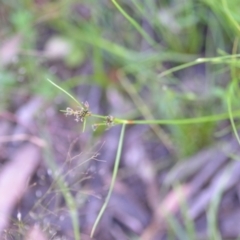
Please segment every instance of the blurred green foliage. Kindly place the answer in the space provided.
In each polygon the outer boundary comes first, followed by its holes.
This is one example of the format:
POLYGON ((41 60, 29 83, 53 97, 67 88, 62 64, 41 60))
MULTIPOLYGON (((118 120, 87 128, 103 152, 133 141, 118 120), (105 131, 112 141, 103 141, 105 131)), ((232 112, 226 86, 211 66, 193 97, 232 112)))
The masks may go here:
MULTIPOLYGON (((98 85, 104 91, 110 86, 122 88, 118 78, 109 73, 122 69, 130 84, 136 88, 139 95, 156 118, 181 118, 202 116, 226 111, 225 96, 226 87, 231 78, 231 68, 237 68, 239 64, 237 58, 234 64, 202 64, 202 68, 183 68, 179 71, 160 78, 159 73, 173 67, 190 62, 200 57, 213 57, 219 54, 223 56, 231 53, 233 48, 236 54, 239 48, 238 43, 240 18, 238 12, 239 1, 215 0, 180 0, 158 1, 153 0, 145 1, 115 1, 121 8, 117 8, 113 1, 41 1, 2 1, 0 16, 3 21, 0 29, 1 41, 6 40, 15 35, 21 35, 21 43, 19 51, 16 55, 17 60, 1 67, 0 84, 1 100, 5 109, 11 105, 11 97, 20 87, 25 90, 21 92, 26 95, 39 94, 54 99, 58 91, 53 91, 45 80, 48 76, 51 80, 61 81, 67 90, 82 84, 98 85), (52 38, 61 39, 69 48, 62 56, 56 59, 50 59, 46 46, 52 38), (76 73, 88 61, 93 70, 86 74, 76 73), (197 91, 191 89, 191 78, 200 74, 198 81, 199 86, 197 91), (52 70, 54 65, 61 73, 56 73, 52 70), (207 101, 202 101, 203 95, 207 97, 207 101), (147 39, 151 39, 152 46, 147 39), (21 69, 25 73, 20 75, 21 69)), ((195 126, 190 125, 169 127, 167 129, 181 156, 191 155, 203 147, 211 143, 215 125, 206 123, 195 126)), ((136 106, 140 116, 142 111, 136 106)))

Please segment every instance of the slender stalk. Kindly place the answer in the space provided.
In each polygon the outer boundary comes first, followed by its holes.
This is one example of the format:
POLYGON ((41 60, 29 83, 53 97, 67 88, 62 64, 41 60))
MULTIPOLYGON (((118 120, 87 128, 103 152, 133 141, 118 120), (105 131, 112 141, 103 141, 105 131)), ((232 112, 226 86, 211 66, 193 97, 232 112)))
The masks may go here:
POLYGON ((124 17, 133 25, 136 29, 144 38, 148 43, 149 45, 153 46, 157 45, 156 44, 148 34, 149 33, 146 33, 143 29, 132 17, 128 15, 126 11, 118 4, 116 0, 112 0, 112 1, 115 6, 124 17))
POLYGON ((112 193, 116 178, 119 166, 121 155, 123 142, 125 130, 126 125, 124 124, 123 123, 122 127, 119 140, 117 152, 114 166, 112 178, 109 190, 107 196, 103 205, 96 219, 92 229, 91 234, 90 236, 93 237, 95 231, 97 226, 98 225, 105 210, 107 206, 112 193))
POLYGON ((172 73, 176 72, 189 67, 192 66, 200 64, 209 62, 210 63, 217 63, 221 64, 225 63, 230 60, 232 62, 236 61, 237 60, 232 58, 236 58, 240 57, 240 54, 236 54, 234 55, 230 55, 218 57, 208 58, 199 58, 192 62, 186 63, 180 65, 167 70, 162 72, 158 75, 158 78, 161 78, 172 73))
POLYGON ((66 94, 79 105, 82 106, 82 104, 75 98, 69 93, 58 85, 54 83, 54 82, 49 79, 46 80, 48 81, 53 85, 62 91, 66 94))
POLYGON ((234 90, 234 86, 236 85, 237 81, 238 80, 233 80, 229 87, 229 88, 227 100, 228 108, 229 120, 230 118, 231 125, 233 129, 234 134, 240 146, 240 138, 234 121, 234 115, 232 109, 231 98, 233 94, 234 90))
MULTIPOLYGON (((129 120, 119 119, 117 118, 113 121, 117 124, 155 124, 168 125, 187 124, 194 124, 210 122, 214 122, 218 121, 225 120, 229 119, 229 113, 222 113, 224 114, 220 114, 207 116, 196 118, 175 119, 169 119, 149 120, 129 120)), ((240 117, 240 111, 232 111, 231 114, 232 117, 240 117)))
MULTIPOLYGON (((168 125, 175 125, 182 124, 180 125, 187 124, 194 124, 210 122, 215 122, 229 119, 229 112, 225 113, 195 118, 174 119, 166 119, 146 120, 131 120, 118 118, 114 118, 114 123, 117 124, 126 124, 130 125, 134 124, 143 125, 153 124, 168 125)), ((240 110, 238 111, 231 111, 231 118, 240 117, 240 110)), ((95 114, 91 114, 90 118, 91 117, 102 119, 106 119, 107 116, 99 115, 95 114)), ((67 112, 64 110, 59 110, 62 112, 67 112)))

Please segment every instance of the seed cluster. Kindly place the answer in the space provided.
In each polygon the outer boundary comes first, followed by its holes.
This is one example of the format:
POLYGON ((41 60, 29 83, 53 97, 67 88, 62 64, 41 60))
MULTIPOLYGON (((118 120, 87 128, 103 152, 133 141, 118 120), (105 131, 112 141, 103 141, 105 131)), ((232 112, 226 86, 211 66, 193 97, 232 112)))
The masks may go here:
MULTIPOLYGON (((79 122, 79 120, 82 122, 84 122, 85 118, 92 115, 90 111, 89 110, 89 105, 87 101, 84 103, 82 103, 82 107, 79 108, 79 110, 75 110, 69 107, 67 107, 65 111, 64 110, 66 116, 73 116, 75 117, 75 121, 79 122)), ((107 130, 108 129, 113 126, 114 126, 114 122, 115 118, 113 116, 109 115, 107 116, 106 116, 104 121, 100 123, 96 123, 92 125, 92 127, 94 131, 100 126, 107 126, 107 130)))
POLYGON ((106 123, 108 127, 112 127, 114 124, 114 117, 110 115, 106 117, 106 123))
POLYGON ((68 116, 74 115, 73 116, 75 117, 75 121, 77 121, 78 123, 79 119, 82 123, 87 116, 91 116, 91 112, 89 110, 89 105, 87 101, 84 104, 83 102, 83 107, 82 107, 78 110, 73 110, 72 108, 68 107, 67 107, 65 115, 68 116))

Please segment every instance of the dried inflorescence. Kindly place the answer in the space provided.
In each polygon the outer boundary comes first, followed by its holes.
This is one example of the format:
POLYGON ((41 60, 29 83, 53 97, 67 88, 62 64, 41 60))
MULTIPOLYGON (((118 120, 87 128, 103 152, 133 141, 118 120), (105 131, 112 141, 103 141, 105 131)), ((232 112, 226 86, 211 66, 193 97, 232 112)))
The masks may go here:
POLYGON ((112 127, 114 124, 114 117, 110 115, 106 117, 106 124, 108 127, 112 127))
POLYGON ((114 126, 114 117, 110 115, 108 116, 107 116, 105 121, 101 123, 97 123, 92 125, 92 129, 95 131, 99 126, 105 126, 109 127, 106 129, 108 129, 113 126, 114 126))
MULTIPOLYGON (((84 121, 86 117, 91 116, 91 112, 89 110, 89 105, 87 101, 86 102, 81 104, 84 106, 79 108, 81 109, 77 110, 73 110, 72 108, 68 107, 66 108, 65 115, 67 116, 71 116, 72 114, 75 118, 75 122, 76 120, 78 123, 79 119, 82 123, 84 121)), ((114 126, 114 117, 110 115, 108 115, 102 123, 97 123, 92 125, 92 127, 94 131, 96 130, 98 126, 104 126, 104 125, 108 127, 108 129, 113 126, 114 126)))
POLYGON ((90 116, 91 116, 91 112, 89 110, 89 105, 87 101, 84 104, 83 102, 83 107, 82 107, 78 110, 74 110, 68 107, 66 110, 65 116, 72 115, 75 117, 75 121, 77 121, 78 123, 79 119, 82 123, 84 121, 85 117, 90 116))

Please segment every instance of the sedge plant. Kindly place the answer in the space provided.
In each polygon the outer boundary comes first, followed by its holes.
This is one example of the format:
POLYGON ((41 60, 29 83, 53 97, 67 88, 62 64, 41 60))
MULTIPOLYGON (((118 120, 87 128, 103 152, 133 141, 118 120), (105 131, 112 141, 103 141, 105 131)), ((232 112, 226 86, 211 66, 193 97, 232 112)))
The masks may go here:
MULTIPOLYGON (((107 206, 113 190, 116 178, 118 171, 119 164, 121 156, 123 142, 126 125, 136 124, 141 125, 143 124, 148 125, 173 125, 192 124, 196 124, 210 122, 217 122, 222 120, 226 120, 230 118, 233 129, 236 136, 240 144, 239 137, 237 133, 234 121, 235 117, 240 117, 240 110, 233 111, 231 107, 231 97, 233 88, 237 81, 233 81, 230 85, 228 99, 228 112, 223 113, 214 115, 205 116, 194 118, 172 119, 162 119, 142 120, 124 119, 115 117, 111 115, 104 116, 96 114, 91 112, 88 102, 82 103, 79 101, 71 94, 65 90, 59 85, 55 83, 49 79, 47 81, 70 97, 76 104, 76 109, 72 109, 68 107, 66 110, 60 110, 66 115, 75 117, 76 122, 80 120, 83 124, 83 131, 85 130, 88 117, 96 119, 96 123, 92 125, 93 130, 99 127, 106 127, 108 128, 117 125, 122 125, 122 128, 119 139, 118 147, 115 160, 112 178, 109 190, 107 196, 103 205, 96 219, 91 232, 91 237, 93 237, 96 229, 107 206)), ((233 60, 232 56, 223 56, 215 58, 196 60, 196 61, 187 65, 185 64, 177 68, 174 68, 166 72, 160 75, 166 75, 192 65, 197 64, 204 62, 219 63, 231 63, 233 60)), ((239 57, 239 54, 234 57, 239 57)))
MULTIPOLYGON (((235 66, 239 65, 238 59, 240 54, 228 55, 212 58, 199 58, 194 61, 189 62, 190 57, 186 54, 179 54, 178 51, 174 52, 170 52, 165 49, 162 50, 162 46, 152 38, 150 34, 131 16, 124 9, 117 0, 110 0, 115 7, 151 47, 156 50, 157 54, 152 54, 152 58, 147 58, 145 53, 141 54, 97 35, 91 28, 87 29, 88 34, 76 34, 75 24, 69 23, 64 18, 60 23, 59 29, 63 30, 65 34, 76 38, 77 43, 82 42, 92 45, 96 49, 101 49, 109 53, 119 59, 123 59, 125 66, 118 72, 121 78, 128 74, 134 74, 145 66, 144 71, 148 71, 148 74, 152 74, 152 79, 159 81, 167 76, 192 66, 200 64, 222 64, 235 66), (157 77, 153 74, 154 70, 149 67, 165 60, 175 62, 188 62, 160 72, 157 77), (96 35, 89 35, 90 32, 96 35)), ((94 225, 91 235, 93 236, 96 228, 106 208, 112 192, 117 175, 126 125, 133 124, 146 124, 154 127, 152 129, 158 131, 160 137, 164 135, 156 129, 159 125, 181 125, 196 124, 214 122, 230 119, 233 130, 240 145, 240 138, 238 134, 235 119, 240 116, 240 110, 233 110, 233 98, 236 94, 236 90, 238 90, 238 83, 237 76, 234 76, 227 93, 227 100, 228 112, 193 118, 171 119, 155 119, 153 114, 147 107, 137 106, 138 99, 134 104, 143 111, 142 114, 145 120, 122 119, 111 115, 103 116, 91 112, 91 106, 86 102, 82 103, 75 98, 66 89, 66 85, 59 85, 50 80, 47 81, 63 92, 75 102, 76 106, 74 109, 68 108, 62 111, 65 115, 76 118, 74 119, 83 123, 83 131, 85 131, 88 122, 88 118, 92 118, 96 119, 96 123, 92 126, 93 130, 99 127, 104 127, 108 128, 117 125, 122 125, 122 129, 119 140, 119 144, 116 157, 111 185, 105 201, 94 225), (149 117, 151 112, 151 120, 149 117)), ((223 28, 227 29, 231 36, 235 35, 239 36, 240 29, 237 20, 237 1, 218 0, 205 0, 200 3, 207 6, 222 20, 223 28)), ((197 42, 194 35, 199 36, 195 30, 197 26, 188 28, 188 34, 184 34, 183 42, 179 41, 164 26, 160 26, 160 21, 156 18, 159 14, 155 16, 151 15, 152 21, 148 18, 149 24, 155 29, 155 24, 159 24, 156 28, 167 43, 169 49, 183 49, 184 43, 188 46, 197 42)), ((74 204, 74 200, 72 196, 65 195, 66 200, 71 198, 67 205, 71 209, 74 228, 75 239, 79 239, 77 217, 75 212, 77 207, 74 204)), ((28 18, 24 21, 15 21, 16 27, 27 29, 24 33, 29 33, 32 29, 28 23, 28 18), (18 25, 23 22, 22 26, 18 25)), ((144 10, 142 1, 131 0, 137 10, 144 16, 148 13, 144 10)), ((67 192, 67 187, 61 178, 58 183, 62 193, 67 192)), ((131 90, 131 84, 126 77, 121 83, 126 85, 125 89, 131 90)), ((154 5, 156 1, 146 1, 146 4, 151 4, 155 10, 159 9, 154 5)), ((35 62, 30 59, 27 63, 32 70, 36 68, 31 64, 35 62)), ((212 31, 220 31, 213 23, 212 31)), ((189 5, 193 5, 194 1, 189 1, 189 5)), ((195 8, 189 8, 191 14, 195 8)), ((34 70, 29 71, 33 74, 35 79, 34 70)), ((207 25, 211 29, 211 23, 207 25)), ((21 12, 17 11, 18 17, 21 12)), ((163 137, 162 141, 167 143, 163 137)), ((209 13, 204 15, 209 17, 209 13)), ((57 23, 55 28, 58 28, 57 23)), ((105 8, 104 4, 101 5, 105 8)), ((11 94, 6 95, 11 96, 11 94)))

